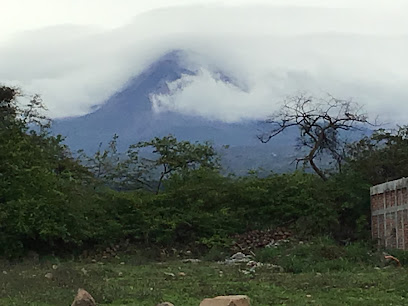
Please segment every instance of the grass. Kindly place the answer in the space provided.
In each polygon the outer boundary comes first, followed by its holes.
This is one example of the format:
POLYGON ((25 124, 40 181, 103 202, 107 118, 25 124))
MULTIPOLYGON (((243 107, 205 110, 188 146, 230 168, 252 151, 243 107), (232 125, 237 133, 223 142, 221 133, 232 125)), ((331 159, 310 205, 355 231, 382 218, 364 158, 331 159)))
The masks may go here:
MULTIPOLYGON (((371 245, 360 243, 354 243, 347 246, 340 246, 333 241, 327 238, 318 238, 306 244, 291 243, 277 248, 268 248, 262 249, 257 252, 257 260, 266 263, 271 263, 280 265, 287 272, 297 273, 308 272, 323 272, 346 271, 357 271, 364 267, 379 265, 383 265, 381 258, 381 252, 379 252, 371 245)), ((401 259, 406 258, 402 255, 400 252, 401 259)))
POLYGON ((321 273, 274 273, 266 268, 261 268, 253 275, 244 275, 237 266, 226 266, 215 263, 183 264, 177 261, 162 263, 152 263, 141 265, 123 264, 113 261, 101 264, 95 263, 68 262, 60 263, 55 271, 52 267, 52 262, 39 264, 34 266, 28 263, 6 268, 7 274, 1 274, 0 281, 0 305, 68 305, 72 300, 77 288, 82 287, 89 291, 101 305, 154 305, 162 301, 170 301, 177 305, 198 305, 203 298, 219 295, 238 294, 246 294, 251 297, 253 305, 303 305, 307 304, 324 305, 404 305, 408 303, 407 272, 404 268, 398 269, 377 270, 373 268, 361 269, 358 273, 345 271, 321 273), (47 279, 43 276, 49 272, 53 273, 53 279, 47 279), (179 276, 180 271, 186 276, 179 276))
POLYGON ((404 268, 388 267, 384 269, 375 267, 371 258, 364 263, 368 249, 357 246, 343 247, 339 248, 325 241, 306 245, 290 246, 263 251, 257 255, 266 262, 280 263, 288 272, 277 273, 265 266, 257 269, 254 274, 241 273, 245 266, 231 266, 212 262, 190 263, 186 264, 177 259, 161 262, 149 261, 139 255, 123 255, 119 258, 106 260, 94 263, 90 261, 60 261, 56 258, 49 258, 38 263, 27 261, 11 264, 6 262, 0 263, 0 305, 70 305, 78 288, 84 288, 91 293, 100 305, 154 305, 163 301, 169 301, 178 306, 198 305, 203 298, 220 295, 243 294, 250 296, 253 306, 287 305, 408 305, 408 271, 404 268), (45 277, 46 273, 53 273, 52 280, 45 277))

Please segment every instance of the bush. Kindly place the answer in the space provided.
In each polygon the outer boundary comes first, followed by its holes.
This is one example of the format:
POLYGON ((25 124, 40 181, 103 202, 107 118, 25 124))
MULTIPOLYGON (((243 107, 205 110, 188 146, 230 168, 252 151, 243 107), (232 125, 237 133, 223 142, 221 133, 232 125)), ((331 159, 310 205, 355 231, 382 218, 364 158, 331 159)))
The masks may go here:
MULTIPOLYGON (((239 178, 221 176, 217 169, 218 159, 212 146, 179 142, 173 137, 167 137, 142 144, 133 148, 152 146, 159 150, 159 159, 148 167, 139 163, 142 159, 137 156, 137 150, 131 154, 130 164, 124 163, 124 167, 111 164, 110 156, 114 156, 114 161, 119 161, 115 145, 116 136, 111 144, 112 155, 107 151, 99 152, 91 169, 82 166, 62 143, 62 137, 49 135, 47 128, 47 119, 40 115, 41 100, 35 95, 26 109, 19 107, 16 99, 20 94, 18 90, 0 86, 0 255, 18 256, 29 250, 52 252, 91 247, 96 244, 109 244, 118 240, 128 238, 136 242, 161 246, 185 245, 211 248, 224 248, 230 245, 232 235, 255 229, 267 229, 282 226, 292 226, 298 235, 308 236, 328 234, 339 239, 350 238, 365 238, 369 228, 369 197, 368 186, 360 176, 349 170, 324 182, 315 175, 302 172, 283 174, 273 174, 265 178, 251 176, 239 178), (149 177, 157 172, 156 166, 164 167, 166 175, 162 175, 155 195, 146 191, 131 192, 110 190, 106 181, 110 179, 112 187, 129 179, 126 189, 151 182, 141 182, 141 175, 149 177), (104 180, 91 172, 98 168, 108 163, 104 180)), ((321 246, 297 247, 292 257, 288 256, 288 266, 297 271, 302 264, 311 264, 317 258, 307 254, 318 254, 328 260, 340 260, 335 245, 325 244, 321 246)), ((356 249, 351 251, 356 258, 362 258, 356 249)))
POLYGON ((353 243, 347 246, 342 246, 338 244, 333 240, 326 237, 322 237, 303 244, 294 244, 286 246, 282 246, 275 248, 267 248, 256 251, 256 259, 261 262, 277 264, 283 267, 286 272, 298 273, 309 272, 350 271, 363 266, 371 266, 380 264, 380 257, 372 251, 372 246, 367 244, 357 243, 353 243))

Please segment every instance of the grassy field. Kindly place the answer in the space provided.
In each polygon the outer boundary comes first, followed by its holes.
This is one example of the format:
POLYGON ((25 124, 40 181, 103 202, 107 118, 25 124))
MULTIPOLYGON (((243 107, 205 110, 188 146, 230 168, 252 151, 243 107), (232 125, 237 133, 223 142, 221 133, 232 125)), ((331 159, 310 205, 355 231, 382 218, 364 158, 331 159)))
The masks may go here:
POLYGON ((258 268, 254 274, 241 273, 245 266, 232 266, 220 264, 215 262, 183 263, 179 260, 175 259, 164 262, 146 262, 136 255, 128 255, 118 258, 96 262, 86 261, 67 261, 61 262, 53 258, 36 263, 27 261, 16 264, 2 263, 0 270, 0 305, 70 305, 78 288, 84 288, 90 292, 100 305, 147 305, 151 306, 163 301, 169 301, 178 306, 198 305, 203 298, 220 295, 243 294, 250 296, 253 306, 283 305, 408 305, 408 271, 404 268, 389 267, 385 269, 368 266, 356 266, 347 271, 284 273, 277 273, 266 267, 258 268), (44 277, 48 273, 52 273, 52 279, 44 277))

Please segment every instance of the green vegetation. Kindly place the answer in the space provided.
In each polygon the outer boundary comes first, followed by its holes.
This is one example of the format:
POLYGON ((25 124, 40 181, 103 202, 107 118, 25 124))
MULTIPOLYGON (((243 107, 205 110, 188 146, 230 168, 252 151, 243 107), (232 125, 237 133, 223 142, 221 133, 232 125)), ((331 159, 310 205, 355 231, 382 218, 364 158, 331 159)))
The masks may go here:
POLYGON ((328 239, 315 239, 311 244, 283 246, 273 249, 266 249, 258 254, 256 258, 275 263, 276 256, 283 256, 278 261, 284 265, 284 272, 277 272, 265 265, 248 274, 241 272, 248 268, 244 265, 228 265, 212 262, 184 263, 178 258, 168 258, 164 261, 157 262, 152 252, 146 251, 131 255, 119 254, 119 258, 102 260, 93 263, 89 260, 75 261, 61 261, 56 258, 49 258, 40 262, 27 261, 17 264, 3 264, 0 268, 4 272, 0 274, 0 305, 67 305, 80 287, 86 288, 100 305, 155 305, 162 301, 171 301, 176 305, 197 306, 203 298, 221 295, 245 294, 251 297, 253 305, 263 306, 276 305, 405 305, 408 298, 406 284, 408 278, 406 269, 389 266, 382 268, 380 256, 368 247, 360 244, 339 247, 328 239), (53 275, 49 280, 44 276, 48 273, 53 275))
MULTIPOLYGON (((322 305, 359 304, 404 304, 406 295, 404 270, 374 270, 380 257, 370 245, 370 223, 369 188, 372 184, 407 175, 407 126, 394 133, 380 130, 356 143, 341 146, 338 130, 350 123, 366 121, 364 116, 356 118, 349 114, 337 125, 324 129, 318 126, 300 126, 306 145, 312 145, 311 153, 302 160, 317 173, 303 171, 259 177, 255 172, 242 177, 221 174, 218 156, 211 144, 179 141, 171 135, 131 146, 126 154, 120 154, 116 147, 116 135, 106 149, 100 148, 94 156, 87 156, 82 152, 75 156, 63 144, 63 137, 49 135, 49 120, 43 116, 41 99, 37 96, 29 97, 29 103, 24 107, 18 100, 27 98, 17 89, 0 86, 0 257, 15 260, 20 264, 4 263, 4 273, 0 278, 2 292, 0 298, 1 305, 65 305, 78 287, 85 286, 104 304, 126 304, 151 305, 161 300, 170 300, 181 305, 195 305, 204 297, 222 294, 243 293, 250 295, 255 305, 270 305, 274 304, 303 305, 310 302, 322 305), (144 250, 169 248, 188 249, 214 259, 223 259, 229 253, 233 235, 256 229, 272 229, 283 225, 292 230, 298 239, 309 241, 311 237, 328 237, 303 244, 290 244, 284 248, 255 250, 258 261, 280 265, 286 273, 276 274, 263 267, 255 274, 245 275, 236 267, 229 267, 209 262, 196 266, 173 261, 162 264, 150 262, 141 265, 137 256, 123 254, 120 259, 98 264, 82 261, 66 261, 59 263, 52 280, 43 279, 57 257, 32 267, 20 262, 28 253, 37 252, 43 258, 51 255, 63 258, 102 248, 126 240, 144 250), (325 152, 337 157, 335 170, 317 168, 316 157, 325 152), (175 277, 168 277, 164 272, 175 273, 175 277), (177 276, 180 271, 186 273, 185 277, 177 276), (315 136, 321 140, 313 142, 315 136)), ((404 265, 408 260, 404 252, 395 252, 404 265)), ((350 104, 336 100, 340 108, 349 109, 350 104)), ((317 108, 319 119, 321 109, 317 108)))
POLYGON ((243 178, 221 175, 218 157, 213 147, 208 143, 201 144, 178 140, 170 136, 132 145, 125 156, 120 156, 116 148, 117 135, 105 150, 101 149, 93 156, 89 157, 81 152, 76 159, 62 143, 62 136, 51 136, 48 131, 49 120, 41 115, 42 105, 39 96, 32 97, 28 106, 22 107, 18 100, 25 97, 16 89, 1 86, 0 99, 1 121, 0 140, 0 156, 2 161, 0 172, 0 253, 8 257, 20 256, 31 250, 45 254, 53 252, 61 254, 74 250, 78 253, 83 249, 127 239, 133 242, 159 246, 182 244, 191 248, 227 247, 231 236, 248 230, 270 228, 283 225, 292 227, 300 236, 326 234, 340 239, 365 237, 368 229, 368 185, 350 164, 349 170, 324 180, 313 174, 298 172, 260 178, 254 174, 243 178))
POLYGON ((358 242, 343 246, 326 237, 313 240, 307 243, 300 243, 290 244, 284 247, 270 248, 265 248, 258 251, 256 255, 257 260, 264 263, 272 263, 281 266, 286 272, 297 273, 305 273, 316 272, 325 273, 342 271, 357 272, 365 267, 373 267, 380 264, 381 254, 373 248, 373 246, 366 243, 358 242))

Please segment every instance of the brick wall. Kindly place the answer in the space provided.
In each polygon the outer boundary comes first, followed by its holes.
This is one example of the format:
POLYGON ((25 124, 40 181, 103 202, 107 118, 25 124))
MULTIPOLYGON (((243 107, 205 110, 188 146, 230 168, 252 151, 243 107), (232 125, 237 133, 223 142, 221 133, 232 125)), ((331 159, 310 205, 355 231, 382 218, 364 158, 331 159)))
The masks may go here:
POLYGON ((392 249, 393 248, 408 250, 408 178, 403 178, 401 179, 374 186, 370 190, 371 197, 372 227, 372 235, 373 239, 377 240, 380 246, 392 249))

